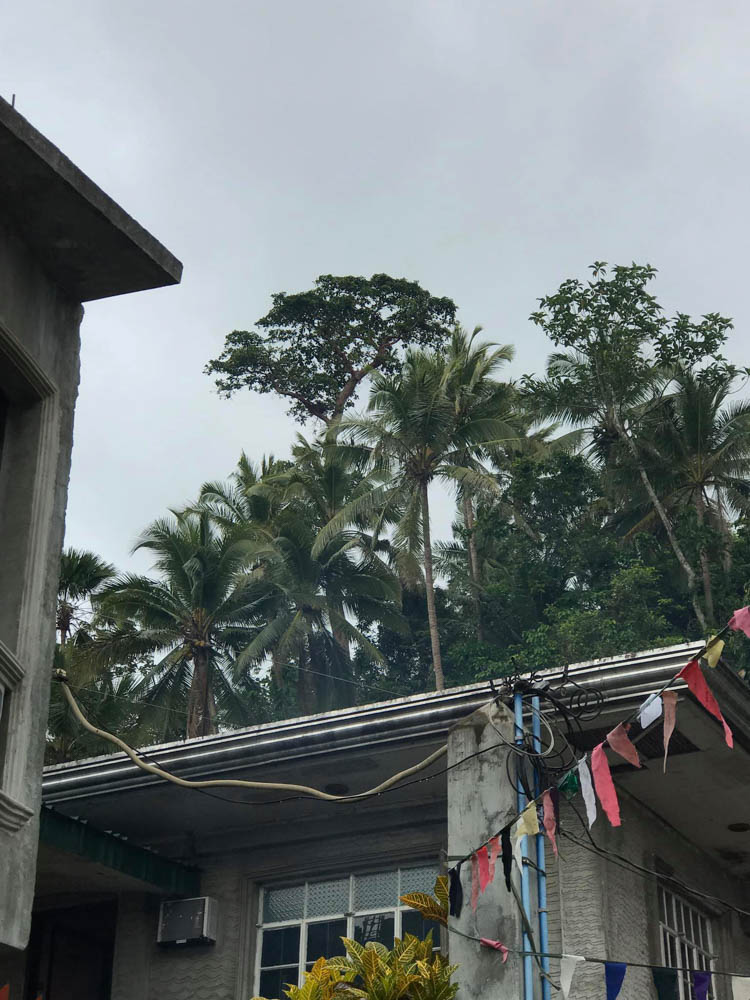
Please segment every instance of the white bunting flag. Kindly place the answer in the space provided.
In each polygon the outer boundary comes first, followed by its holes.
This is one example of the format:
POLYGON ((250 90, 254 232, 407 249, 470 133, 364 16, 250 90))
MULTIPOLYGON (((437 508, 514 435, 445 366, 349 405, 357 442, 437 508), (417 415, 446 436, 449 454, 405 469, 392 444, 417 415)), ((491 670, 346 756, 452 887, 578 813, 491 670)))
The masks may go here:
POLYGON ((561 960, 560 973, 560 989, 563 1000, 567 1000, 577 964, 585 960, 583 956, 571 955, 563 955, 561 960))
POLYGON ((585 756, 580 761, 578 767, 579 777, 586 810, 589 828, 589 830, 597 818, 597 811, 595 795, 590 771, 585 756))
POLYGON ((733 1000, 750 1000, 750 977, 732 977, 732 994, 733 1000))
POLYGON ((639 710, 639 720, 642 728, 646 729, 662 715, 662 699, 658 694, 653 694, 643 702, 639 710))

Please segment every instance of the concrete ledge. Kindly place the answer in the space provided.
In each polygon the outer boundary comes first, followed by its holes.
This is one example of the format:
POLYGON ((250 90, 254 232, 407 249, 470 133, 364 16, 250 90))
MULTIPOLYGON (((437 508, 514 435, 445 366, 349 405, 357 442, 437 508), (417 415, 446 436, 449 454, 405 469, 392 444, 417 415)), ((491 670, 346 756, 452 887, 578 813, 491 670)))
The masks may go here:
POLYGON ((183 266, 170 252, 107 195, 8 103, 0 97, 0 211, 19 232, 38 258, 49 275, 73 300, 82 302, 179 283, 183 266))

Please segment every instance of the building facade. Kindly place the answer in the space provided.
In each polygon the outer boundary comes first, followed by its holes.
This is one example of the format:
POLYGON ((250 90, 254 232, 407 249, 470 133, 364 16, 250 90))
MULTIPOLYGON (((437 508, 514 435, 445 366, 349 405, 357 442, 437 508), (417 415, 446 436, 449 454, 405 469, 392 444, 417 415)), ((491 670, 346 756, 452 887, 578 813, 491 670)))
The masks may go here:
MULTIPOLYGON (((498 682, 433 693, 148 749, 148 759, 185 778, 228 777, 308 785, 340 795, 368 790, 447 745, 447 755, 374 797, 341 803, 313 799, 273 789, 186 789, 148 775, 120 754, 46 768, 43 818, 32 938, 29 953, 0 965, 0 983, 11 983, 11 997, 135 1000, 245 1000, 257 994, 279 998, 286 982, 299 982, 309 964, 322 954, 341 953, 340 936, 391 943, 398 934, 431 929, 398 899, 405 891, 430 890, 436 874, 454 865, 509 821, 517 811, 516 792, 508 776, 515 723, 506 706, 513 700, 498 682), (158 943, 161 903, 198 896, 214 900, 217 921, 209 943, 158 943)), ((589 832, 579 794, 562 801, 558 858, 543 839, 550 954, 572 953, 595 959, 750 973, 750 922, 738 910, 750 910, 750 838, 746 791, 750 777, 750 695, 728 667, 719 665, 710 682, 735 735, 735 750, 726 749, 720 727, 682 687, 666 775, 660 721, 643 732, 638 742, 642 769, 610 758, 623 824, 614 829, 602 814, 589 832)), ((524 996, 522 920, 500 870, 472 908, 471 864, 462 864, 463 911, 433 937, 459 966, 460 998, 487 996, 516 1000, 524 996), (511 950, 507 963, 478 943, 480 937, 503 941, 511 950)), ((548 713, 551 727, 580 754, 601 742, 603 736, 686 663, 698 647, 680 646, 571 667, 565 679, 551 673, 535 678, 567 699, 575 691, 596 691, 600 709, 572 729, 560 714, 548 713)), ((598 1000, 605 995, 602 965, 590 961, 578 968, 570 996, 576 1000, 598 1000)), ((649 969, 636 965, 627 969, 622 1000, 657 1000, 649 969)), ((527 919, 538 943, 540 900, 533 867, 527 919)), ((731 980, 715 975, 711 1000, 732 1000, 731 980)), ((529 995, 541 999, 541 978, 534 964, 529 995)), ((552 958, 548 975, 559 984, 559 960, 552 958)), ((691 996, 686 976, 680 980, 681 1000, 691 996)))
POLYGON ((178 282, 182 271, 179 262, 86 177, 6 102, 0 99, 0 881, 0 947, 24 948, 28 939, 39 828, 42 766, 54 643, 55 602, 61 552, 79 370, 79 330, 85 301, 178 282))

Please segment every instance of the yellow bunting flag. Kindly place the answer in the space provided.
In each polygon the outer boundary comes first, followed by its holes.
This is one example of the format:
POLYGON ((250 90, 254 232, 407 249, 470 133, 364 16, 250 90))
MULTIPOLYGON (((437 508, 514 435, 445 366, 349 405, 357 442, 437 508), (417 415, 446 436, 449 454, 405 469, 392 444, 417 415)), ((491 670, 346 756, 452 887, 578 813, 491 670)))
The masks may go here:
POLYGON ((714 637, 709 637, 707 644, 707 648, 703 656, 703 658, 709 667, 716 668, 725 644, 723 640, 715 640, 714 637))
POLYGON ((515 830, 516 837, 520 839, 524 835, 534 836, 540 832, 537 808, 536 802, 531 802, 521 814, 517 823, 515 830))

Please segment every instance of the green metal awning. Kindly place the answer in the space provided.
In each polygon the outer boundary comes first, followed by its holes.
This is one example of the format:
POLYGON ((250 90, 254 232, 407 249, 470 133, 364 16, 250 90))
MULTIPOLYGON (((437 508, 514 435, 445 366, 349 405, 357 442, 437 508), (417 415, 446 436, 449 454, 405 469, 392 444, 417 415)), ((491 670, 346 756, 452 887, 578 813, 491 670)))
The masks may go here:
POLYGON ((65 815, 47 807, 42 807, 40 819, 40 842, 58 850, 81 857, 157 887, 165 893, 183 896, 195 896, 199 894, 200 884, 200 873, 195 869, 163 857, 114 835, 100 830, 84 822, 65 815))

